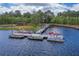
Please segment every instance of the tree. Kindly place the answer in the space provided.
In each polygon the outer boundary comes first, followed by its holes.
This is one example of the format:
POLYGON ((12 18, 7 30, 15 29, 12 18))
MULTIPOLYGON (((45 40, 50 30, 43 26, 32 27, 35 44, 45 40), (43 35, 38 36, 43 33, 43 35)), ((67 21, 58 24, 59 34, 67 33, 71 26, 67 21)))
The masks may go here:
POLYGON ((23 16, 29 18, 31 17, 31 13, 27 12, 28 13, 24 13, 23 16))
POLYGON ((46 23, 50 23, 52 19, 53 16, 54 18, 54 13, 49 10, 45 12, 45 21, 46 23))
POLYGON ((20 17, 21 16, 21 12, 18 10, 15 11, 15 16, 18 17, 19 16, 20 17))

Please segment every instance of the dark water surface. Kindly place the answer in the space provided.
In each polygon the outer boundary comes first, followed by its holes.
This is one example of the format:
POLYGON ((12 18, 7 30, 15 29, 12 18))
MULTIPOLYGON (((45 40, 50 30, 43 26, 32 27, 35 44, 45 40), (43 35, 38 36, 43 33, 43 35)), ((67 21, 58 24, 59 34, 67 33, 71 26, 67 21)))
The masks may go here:
MULTIPOLYGON (((7 55, 16 56, 20 55, 27 56, 33 56, 31 55, 36 56, 45 56, 43 55, 48 56, 58 56, 63 55, 61 56, 66 55, 66 56, 75 55, 79 55, 79 30, 72 29, 70 28, 58 27, 57 29, 62 32, 64 36, 64 41, 65 39, 64 43, 50 42, 46 41, 48 40, 40 41, 30 40, 26 38, 24 39, 10 39, 9 36, 11 33, 11 31, 3 31, 5 30, 2 31, 1 29, 0 34, 0 55, 6 56, 7 55)), ((53 30, 53 28, 49 28, 44 34, 46 34, 51 31, 53 30)))

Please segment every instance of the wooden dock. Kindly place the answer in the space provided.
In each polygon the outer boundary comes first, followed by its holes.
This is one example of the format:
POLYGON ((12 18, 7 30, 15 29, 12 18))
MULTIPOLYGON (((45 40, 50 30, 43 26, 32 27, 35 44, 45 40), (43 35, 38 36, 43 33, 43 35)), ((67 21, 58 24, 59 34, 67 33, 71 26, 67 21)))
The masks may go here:
POLYGON ((49 41, 53 42, 51 41, 56 42, 64 42, 64 40, 63 35, 58 35, 56 36, 52 35, 54 36, 42 34, 44 32, 49 28, 49 27, 48 23, 46 26, 41 29, 37 31, 35 32, 37 33, 32 33, 30 34, 26 32, 27 33, 23 32, 25 33, 19 32, 14 32, 11 36, 10 34, 10 38, 18 39, 22 39, 27 38, 33 40, 42 40, 47 39, 47 41, 49 41))
POLYGON ((41 34, 45 32, 49 27, 51 25, 47 24, 45 26, 40 29, 41 30, 36 31, 36 34, 41 34))

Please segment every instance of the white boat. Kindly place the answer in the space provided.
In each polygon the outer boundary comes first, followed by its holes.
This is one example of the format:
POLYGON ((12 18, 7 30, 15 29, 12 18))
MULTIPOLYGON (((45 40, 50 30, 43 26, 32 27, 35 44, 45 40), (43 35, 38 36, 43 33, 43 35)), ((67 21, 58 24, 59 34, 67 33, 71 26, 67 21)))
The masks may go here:
MULTIPOLYGON (((62 34, 57 33, 53 33, 53 35, 49 35, 47 41, 53 41, 60 42, 64 42, 64 38, 62 34)), ((52 34, 51 32, 50 34, 52 34)))
POLYGON ((19 30, 21 31, 17 31, 14 33, 19 33, 28 34, 32 34, 34 32, 32 31, 25 31, 19 30))
POLYGON ((47 37, 46 35, 36 34, 31 34, 33 35, 26 37, 29 39, 38 40, 42 40, 47 37))
POLYGON ((16 31, 11 34, 18 36, 16 35, 20 36, 24 36, 27 37, 28 36, 32 36, 30 35, 34 32, 30 31, 16 31))
POLYGON ((24 39, 26 37, 18 35, 13 35, 13 34, 9 36, 9 38, 18 39, 24 39))

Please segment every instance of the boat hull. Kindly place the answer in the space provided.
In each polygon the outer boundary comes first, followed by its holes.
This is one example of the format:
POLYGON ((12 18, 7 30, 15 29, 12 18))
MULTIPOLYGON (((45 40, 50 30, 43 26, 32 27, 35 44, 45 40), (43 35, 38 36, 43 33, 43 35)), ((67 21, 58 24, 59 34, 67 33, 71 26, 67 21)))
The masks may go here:
POLYGON ((9 38, 18 39, 24 39, 26 37, 22 36, 14 35, 10 35, 9 38))

